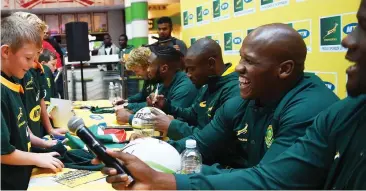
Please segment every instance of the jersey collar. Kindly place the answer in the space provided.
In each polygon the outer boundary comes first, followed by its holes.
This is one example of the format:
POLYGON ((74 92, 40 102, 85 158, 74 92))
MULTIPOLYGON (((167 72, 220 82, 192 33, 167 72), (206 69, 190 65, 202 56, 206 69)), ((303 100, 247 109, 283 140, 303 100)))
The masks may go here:
POLYGON ((1 82, 0 80, 1 84, 2 84, 12 90, 16 92, 21 93, 23 94, 24 92, 24 90, 22 86, 18 84, 16 84, 6 79, 5 77, 1 76, 1 82))

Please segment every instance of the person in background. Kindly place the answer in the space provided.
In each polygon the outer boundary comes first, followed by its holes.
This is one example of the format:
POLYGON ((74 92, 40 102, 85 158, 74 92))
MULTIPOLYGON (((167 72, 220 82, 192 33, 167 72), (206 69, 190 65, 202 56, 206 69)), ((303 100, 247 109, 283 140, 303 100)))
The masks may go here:
POLYGON ((221 46, 214 41, 208 38, 202 38, 195 42, 188 50, 187 54, 184 59, 187 76, 188 76, 196 87, 200 89, 198 97, 190 108, 181 108, 173 105, 168 101, 165 100, 164 96, 159 95, 155 104, 155 106, 161 109, 167 114, 173 115, 176 119, 172 120, 166 115, 157 113, 155 119, 155 129, 164 133, 172 140, 178 140, 193 134, 193 132, 200 130, 208 124, 214 116, 218 108, 231 98, 239 96, 238 74, 235 72, 231 72, 232 63, 225 64, 223 60, 221 46))
MULTIPOLYGON (((109 34, 105 34, 103 38, 103 42, 102 46, 98 49, 98 55, 105 55, 120 54, 120 50, 116 45, 112 43, 112 39, 110 35, 109 34)), ((108 69, 106 65, 104 64, 102 65, 98 65, 98 69, 101 71, 106 71, 108 69)), ((113 65, 113 69, 116 70, 116 65, 113 65)))
POLYGON ((172 40, 166 43, 160 45, 170 46, 173 47, 184 55, 186 55, 187 51, 187 47, 185 43, 183 41, 171 36, 172 31, 173 29, 173 25, 172 21, 170 17, 162 17, 157 20, 158 25, 158 30, 159 40, 165 40, 172 39, 172 40))
MULTIPOLYGON (((55 70, 54 73, 55 76, 58 76, 55 83, 55 88, 57 93, 61 99, 64 99, 64 90, 63 81, 62 68, 64 65, 64 60, 63 58, 65 54, 65 50, 63 50, 58 42, 57 42, 55 37, 50 36, 49 31, 47 31, 46 36, 47 34, 48 38, 44 38, 44 41, 48 42, 56 51, 60 56, 61 64, 62 65, 58 64, 59 61, 56 62, 58 65, 55 70)), ((57 54, 56 55, 57 57, 57 54)))
POLYGON ((56 56, 50 51, 46 49, 45 48, 39 57, 38 61, 43 65, 45 78, 46 78, 45 84, 43 85, 45 89, 45 94, 44 99, 47 107, 48 106, 50 105, 50 99, 53 98, 57 98, 57 94, 55 86, 55 78, 53 74, 55 70, 56 60, 56 56))
POLYGON ((137 76, 141 77, 144 81, 142 91, 132 96, 131 96, 126 100, 120 99, 122 100, 116 100, 115 105, 120 105, 125 104, 127 109, 133 111, 137 110, 134 108, 138 108, 145 107, 146 105, 146 99, 150 94, 154 92, 156 87, 156 83, 154 83, 148 78, 148 74, 147 70, 149 65, 148 60, 151 54, 151 50, 149 48, 145 47, 138 47, 140 48, 133 49, 130 53, 126 61, 125 65, 127 69, 133 71, 137 76))
POLYGON ((133 45, 128 45, 128 38, 126 34, 121 34, 119 38, 119 44, 120 48, 119 46, 120 52, 120 58, 123 58, 125 54, 130 54, 130 53, 134 47, 133 45))
MULTIPOLYGON (((152 83, 158 84, 158 94, 163 95, 166 99, 170 100, 171 104, 183 108, 190 107, 197 95, 197 88, 193 85, 191 81, 184 72, 180 71, 180 64, 182 53, 171 47, 167 46, 150 46, 152 52, 149 57, 148 60, 149 65, 147 70, 149 78, 152 83)), ((120 109, 116 110, 117 122, 121 124, 132 123, 133 115, 131 114, 148 105, 146 103, 140 107, 136 107, 132 113, 125 109, 120 109)))
POLYGON ((60 154, 55 152, 38 154, 40 153, 30 153, 30 146, 49 148, 55 143, 39 139, 37 141, 29 128, 27 120, 28 117, 27 112, 22 102, 21 94, 24 94, 24 88, 15 82, 14 78, 22 79, 29 69, 33 68, 34 60, 38 58, 38 52, 42 45, 42 39, 39 34, 39 30, 27 20, 21 18, 13 15, 2 19, 1 24, 1 115, 1 181, 1 189, 6 190, 27 190, 33 166, 52 169, 55 172, 59 171, 64 166, 61 161, 54 157, 60 154))
POLYGON ((56 40, 50 39, 48 28, 47 28, 44 33, 43 42, 43 49, 46 49, 53 53, 56 57, 56 66, 55 64, 56 70, 54 70, 55 75, 57 75, 59 76, 56 82, 55 87, 57 94, 59 94, 62 99, 64 97, 63 86, 62 74, 63 60, 63 54, 60 47, 57 42, 54 41, 56 40), (57 74, 60 73, 59 75, 57 74))

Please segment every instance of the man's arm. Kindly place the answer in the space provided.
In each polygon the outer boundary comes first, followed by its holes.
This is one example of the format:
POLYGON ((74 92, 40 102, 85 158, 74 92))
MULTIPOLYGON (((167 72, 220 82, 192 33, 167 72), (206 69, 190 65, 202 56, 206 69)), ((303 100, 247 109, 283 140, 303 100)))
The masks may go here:
POLYGON ((184 82, 180 84, 172 90, 172 95, 166 99, 170 99, 171 105, 174 106, 184 108, 191 106, 197 95, 197 90, 195 86, 190 82, 184 82))
POLYGON ((235 99, 228 102, 221 107, 216 111, 217 113, 207 126, 206 125, 203 129, 192 135, 178 141, 169 141, 170 144, 178 150, 178 152, 182 152, 185 148, 185 141, 188 139, 193 139, 197 141, 197 147, 203 157, 204 161, 209 161, 213 159, 213 158, 221 153, 221 151, 226 151, 227 148, 225 148, 223 143, 227 143, 234 139, 234 135, 232 131, 233 122, 233 118, 238 109, 232 108, 233 104, 238 105, 235 99))
POLYGON ((181 40, 177 39, 177 41, 176 42, 179 47, 179 48, 183 55, 186 55, 187 51, 187 47, 185 43, 181 40))
POLYGON ((184 175, 175 174, 176 182, 176 186, 178 190, 207 189, 229 190, 234 189, 249 189, 253 190, 266 189, 320 189, 324 184, 329 167, 332 163, 334 155, 334 151, 328 142, 328 137, 330 133, 326 128, 327 123, 325 123, 326 116, 319 117, 313 126, 308 128, 305 136, 297 140, 295 144, 272 161, 271 162, 248 169, 236 170, 230 173, 224 173, 208 176, 203 176, 202 174, 184 175))

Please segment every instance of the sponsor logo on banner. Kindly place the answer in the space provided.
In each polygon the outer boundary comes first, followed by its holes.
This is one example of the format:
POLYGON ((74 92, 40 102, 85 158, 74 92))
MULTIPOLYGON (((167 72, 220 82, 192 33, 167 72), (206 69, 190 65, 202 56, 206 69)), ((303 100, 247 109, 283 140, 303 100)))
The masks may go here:
POLYGON ((344 37, 348 34, 352 32, 355 28, 357 26, 356 13, 346 13, 348 14, 343 14, 334 16, 324 17, 320 18, 320 51, 323 52, 344 52, 348 49, 342 47, 341 42, 344 37))
POLYGON ((227 19, 231 18, 230 17, 230 11, 231 7, 230 0, 213 0, 212 6, 213 10, 212 12, 213 20, 214 22, 219 21, 227 19))
POLYGON ((194 26, 194 21, 195 21, 193 12, 194 14, 194 11, 192 10, 186 10, 184 11, 183 12, 183 27, 186 28, 184 29, 189 28, 194 26))
POLYGON ((328 72, 312 71, 308 71, 306 72, 313 73, 322 79, 326 87, 327 87, 331 90, 336 94, 338 93, 338 88, 337 90, 338 82, 338 73, 336 72, 328 72))
POLYGON ((205 3, 205 4, 197 6, 196 9, 196 17, 197 25, 208 24, 209 24, 212 16, 211 11, 212 13, 212 7, 210 3, 205 3))
POLYGON ((308 53, 309 52, 312 52, 312 34, 311 25, 312 27, 311 20, 309 19, 307 20, 295 21, 288 23, 288 25, 296 30, 302 37, 306 44, 308 53))
POLYGON ((296 2, 304 2, 308 0, 306 0, 296 0, 296 2))
POLYGON ((243 39, 243 32, 242 30, 238 30, 236 31, 228 32, 224 33, 224 42, 223 40, 224 46, 224 54, 229 55, 238 55, 240 50, 243 39))
POLYGON ((209 34, 211 35, 207 35, 206 38, 209 38, 215 41, 221 46, 220 43, 221 42, 220 38, 220 34, 209 34))
POLYGON ((194 44, 197 39, 193 37, 191 38, 190 39, 190 43, 191 45, 194 44))
POLYGON ((261 0, 261 3, 260 10, 263 11, 271 9, 285 6, 289 5, 289 0, 261 0))
POLYGON ((351 23, 349 24, 345 26, 344 25, 343 32, 343 33, 348 34, 350 33, 356 28, 357 24, 357 23, 351 23))
POLYGON ((234 16, 236 17, 251 14, 256 12, 256 4, 257 0, 233 0, 233 4, 234 16))

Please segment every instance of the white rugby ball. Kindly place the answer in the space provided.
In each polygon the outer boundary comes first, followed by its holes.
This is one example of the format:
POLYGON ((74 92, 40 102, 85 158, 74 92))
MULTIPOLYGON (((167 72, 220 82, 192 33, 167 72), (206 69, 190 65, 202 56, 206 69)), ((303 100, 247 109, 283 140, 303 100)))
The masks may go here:
POLYGON ((154 126, 153 122, 151 119, 154 114, 150 111, 153 109, 163 114, 165 114, 164 112, 157 108, 149 107, 144 107, 135 113, 131 124, 133 128, 141 129, 142 128, 153 128, 154 126))
POLYGON ((176 173, 180 171, 181 161, 180 155, 176 149, 169 144, 163 141, 153 138, 147 137, 145 138, 140 138, 132 141, 122 149, 123 152, 131 154, 137 157, 148 165, 152 168, 158 171, 166 173, 176 173))

